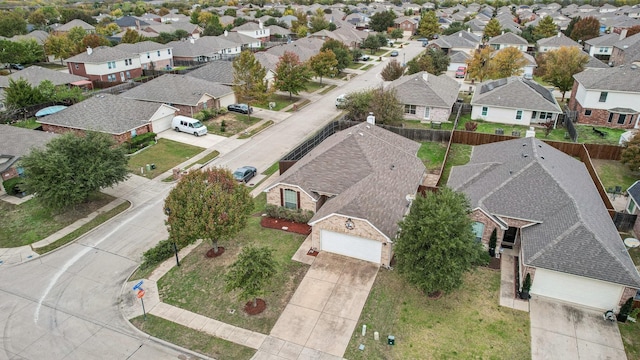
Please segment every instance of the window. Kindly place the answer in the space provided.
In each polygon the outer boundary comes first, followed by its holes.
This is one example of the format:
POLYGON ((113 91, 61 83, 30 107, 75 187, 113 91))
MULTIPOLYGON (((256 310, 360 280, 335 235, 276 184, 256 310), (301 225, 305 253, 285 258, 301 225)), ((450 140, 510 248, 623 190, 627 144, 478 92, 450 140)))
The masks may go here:
POLYGON ((116 75, 114 74, 109 74, 107 77, 107 78, 109 82, 113 82, 116 81, 116 75))
POLYGON ((630 203, 629 204, 627 210, 629 214, 633 214, 635 210, 635 204, 633 200, 632 200, 628 202, 630 203))
POLYGON ((522 118, 522 110, 518 110, 516 111, 516 115, 515 119, 517 120, 521 120, 522 118))
POLYGON ((147 53, 146 55, 149 60, 150 57, 150 53, 147 53))
POLYGON ((410 105, 406 104, 404 108, 404 113, 409 114, 416 114, 416 106, 414 105, 410 105))
POLYGON ((108 68, 110 69, 114 69, 116 68, 116 64, 114 60, 113 62, 108 62, 108 68))
POLYGON ((586 109, 584 113, 585 116, 591 116, 592 110, 590 109, 586 109))
POLYGON ((606 102, 607 96, 608 96, 608 92, 602 92, 600 93, 599 102, 606 102))
POLYGON ((614 113, 610 113, 608 119, 608 123, 611 123, 614 115, 614 113))
POLYGON ((74 64, 75 69, 79 69, 79 64, 77 63, 74 64))
POLYGON ((284 189, 283 194, 283 206, 288 209, 292 209, 294 210, 298 209, 298 192, 288 189, 284 189))
POLYGON ((424 117, 425 119, 429 119, 430 117, 430 108, 428 107, 425 108, 424 117))
POLYGON ((482 107, 482 111, 481 115, 483 116, 487 116, 488 112, 488 107, 482 107))
POLYGON ((480 222, 474 222, 472 226, 472 229, 476 237, 475 236, 475 240, 478 242, 481 242, 484 230, 484 224, 480 222))
POLYGON ((633 122, 634 115, 630 115, 629 117, 630 121, 629 119, 629 124, 632 124, 633 122))
POLYGON ((130 71, 126 71, 126 77, 127 79, 131 79, 131 75, 130 71))
POLYGON ((157 52, 157 56, 161 56, 159 49, 157 52))
POLYGON ((170 56, 171 52, 171 49, 168 49, 168 53, 170 56))
POLYGON ((620 124, 624 124, 626 120, 626 114, 619 114, 618 118, 618 122, 616 123, 620 124))

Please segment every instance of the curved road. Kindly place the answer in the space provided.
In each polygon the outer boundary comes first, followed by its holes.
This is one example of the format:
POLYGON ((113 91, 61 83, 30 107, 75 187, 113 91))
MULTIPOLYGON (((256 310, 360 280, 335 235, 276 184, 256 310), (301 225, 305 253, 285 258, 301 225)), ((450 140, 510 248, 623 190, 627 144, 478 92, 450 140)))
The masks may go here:
MULTIPOLYGON (((125 281, 139 263, 143 252, 167 236, 161 204, 172 186, 160 181, 134 180, 118 188, 118 196, 133 202, 130 209, 71 244, 52 253, 18 265, 0 267, 0 360, 9 359, 57 360, 62 359, 185 359, 191 357, 188 353, 153 340, 133 328, 121 315, 120 308, 128 298, 121 297, 121 293, 132 290, 122 288, 125 281)), ((334 102, 337 95, 380 85, 379 73, 387 59, 370 70, 331 92, 233 150, 219 157, 213 164, 233 168, 247 164, 252 164, 263 170, 314 132, 338 115, 334 102)), ((423 50, 418 42, 401 49, 398 59, 402 59, 405 52, 407 61, 423 50)))

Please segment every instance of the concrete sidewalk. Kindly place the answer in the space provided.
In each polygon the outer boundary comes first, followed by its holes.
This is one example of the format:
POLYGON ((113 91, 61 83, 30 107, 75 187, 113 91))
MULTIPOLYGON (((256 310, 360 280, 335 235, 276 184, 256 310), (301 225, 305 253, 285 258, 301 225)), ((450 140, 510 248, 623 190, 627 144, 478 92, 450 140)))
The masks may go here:
POLYGON ((515 257, 518 253, 513 249, 504 249, 504 251, 501 255, 501 264, 500 268, 501 276, 501 280, 499 305, 522 311, 529 312, 529 301, 517 298, 515 279, 515 257))

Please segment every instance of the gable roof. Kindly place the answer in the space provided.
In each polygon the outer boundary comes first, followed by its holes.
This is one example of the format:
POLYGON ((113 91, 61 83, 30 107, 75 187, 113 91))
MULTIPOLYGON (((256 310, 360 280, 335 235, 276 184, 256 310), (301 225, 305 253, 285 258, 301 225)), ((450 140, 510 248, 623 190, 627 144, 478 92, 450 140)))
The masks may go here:
POLYGON ((613 91, 636 92, 640 92, 640 69, 634 69, 630 66, 620 66, 618 67, 610 67, 599 69, 587 69, 580 73, 574 74, 573 78, 588 90, 606 90, 613 91))
POLYGON ((320 198, 321 194, 331 196, 311 219, 310 224, 332 214, 337 214, 366 219, 390 239, 394 239, 398 228, 397 223, 406 213, 408 203, 405 196, 415 194, 425 172, 424 164, 416 157, 420 144, 373 125, 362 123, 330 136, 284 173, 277 178, 272 187, 278 184, 296 185, 316 199, 320 198))
POLYGON ((51 133, 41 131, 26 129, 10 125, 0 124, 0 173, 9 168, 23 156, 28 155, 32 148, 43 148, 47 143, 58 135, 51 133))
MULTIPOLYGON (((212 61, 201 67, 189 72, 188 75, 195 78, 227 85, 234 85, 234 75, 233 63, 230 61, 212 61)), ((256 56, 262 53, 255 53, 256 56)))
POLYGON ((520 36, 511 32, 504 32, 506 33, 491 38, 488 42, 490 44, 499 44, 520 45, 528 45, 528 41, 520 36))
POLYGON ((471 57, 470 55, 465 52, 461 51, 454 51, 449 55, 450 61, 450 63, 466 63, 471 57))
POLYGON ((86 51, 66 59, 67 62, 82 63, 104 63, 110 61, 115 61, 120 60, 127 59, 132 57, 130 53, 126 52, 114 47, 100 46, 92 49, 90 54, 86 51))
POLYGON ((121 94, 122 97, 144 101, 156 102, 170 104, 179 104, 183 105, 196 106, 205 94, 207 94, 217 99, 234 92, 231 87, 186 75, 166 74, 148 82, 135 87, 121 94))
POLYGON ((450 77, 444 74, 437 76, 424 71, 415 74, 401 77, 391 82, 388 87, 396 90, 396 95, 400 103, 414 105, 423 105, 450 109, 456 101, 459 92, 460 84, 450 77))
POLYGON ((636 204, 636 205, 640 205, 640 180, 639 180, 635 182, 626 190, 628 195, 629 195, 636 204))
POLYGON ((538 46, 544 46, 557 47, 566 46, 570 47, 573 46, 582 48, 582 46, 578 43, 572 39, 568 37, 561 32, 557 32, 559 33, 555 36, 544 38, 537 41, 538 46))
POLYGON ((561 113, 562 111, 559 105, 549 90, 536 83, 535 81, 528 80, 517 77, 512 77, 487 81, 477 85, 471 101, 471 105, 483 105, 527 110, 551 112, 561 113))
POLYGON ((157 112, 159 108, 166 105, 129 99, 119 96, 108 94, 98 94, 88 99, 73 105, 57 113, 38 119, 37 122, 44 124, 48 124, 77 129, 101 132, 111 134, 122 134, 138 128, 150 121, 153 115, 157 112))
POLYGON ((115 48, 128 53, 133 54, 140 54, 151 51, 170 49, 171 47, 170 45, 162 44, 156 42, 148 41, 142 41, 134 44, 124 43, 118 44, 115 48))
POLYGON ((34 65, 8 75, 8 76, 0 76, 0 88, 5 88, 9 86, 9 79, 17 80, 21 78, 25 80, 33 86, 39 85, 42 81, 47 80, 51 81, 56 86, 68 84, 78 81, 87 80, 87 78, 62 72, 40 67, 34 65))
POLYGON ((509 217, 533 221, 535 225, 521 229, 521 238, 523 261, 527 265, 634 287, 640 287, 640 277, 583 163, 532 137, 488 144, 474 147, 470 162, 466 165, 453 167, 448 183, 454 190, 463 192, 469 197, 472 208, 479 208, 497 217, 509 217))
POLYGON ((54 30, 56 31, 63 32, 67 32, 71 30, 72 28, 77 27, 81 27, 82 29, 91 31, 96 30, 94 26, 87 23, 82 20, 78 19, 74 19, 64 24, 59 26, 54 30))

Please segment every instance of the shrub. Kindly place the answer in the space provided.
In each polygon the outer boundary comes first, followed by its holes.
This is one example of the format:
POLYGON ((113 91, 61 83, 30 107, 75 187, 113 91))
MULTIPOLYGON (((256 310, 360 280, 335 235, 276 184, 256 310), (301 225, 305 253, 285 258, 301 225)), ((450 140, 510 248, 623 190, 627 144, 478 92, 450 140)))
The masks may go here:
POLYGON ((284 207, 267 204, 265 208, 265 211, 268 217, 287 220, 298 223, 307 223, 310 221, 314 214, 312 211, 299 209, 295 210, 288 209, 284 207))
POLYGON ((489 248, 495 249, 497 244, 497 231, 495 227, 490 237, 489 244, 489 248))
POLYGON ((404 67, 400 63, 394 59, 389 62, 383 69, 381 73, 382 78, 386 81, 392 81, 397 79, 401 77, 404 71, 404 67))
POLYGON ((124 143, 128 150, 129 154, 133 153, 137 151, 155 143, 156 133, 149 132, 133 137, 128 141, 124 143))
POLYGON ((22 178, 18 177, 16 177, 7 180, 3 182, 3 186, 8 195, 15 195, 21 192, 20 187, 22 183, 22 178))
POLYGON ((477 123, 475 122, 469 122, 465 123, 465 130, 468 131, 476 131, 477 127, 477 123))
POLYGON ((530 273, 527 273, 525 277, 525 279, 522 286, 522 292, 526 292, 527 293, 529 292, 531 288, 532 282, 531 278, 530 273))
POLYGON ((173 243, 170 239, 166 239, 161 241, 154 247, 150 249, 143 253, 143 262, 140 267, 144 269, 154 266, 168 259, 174 255, 173 243))

